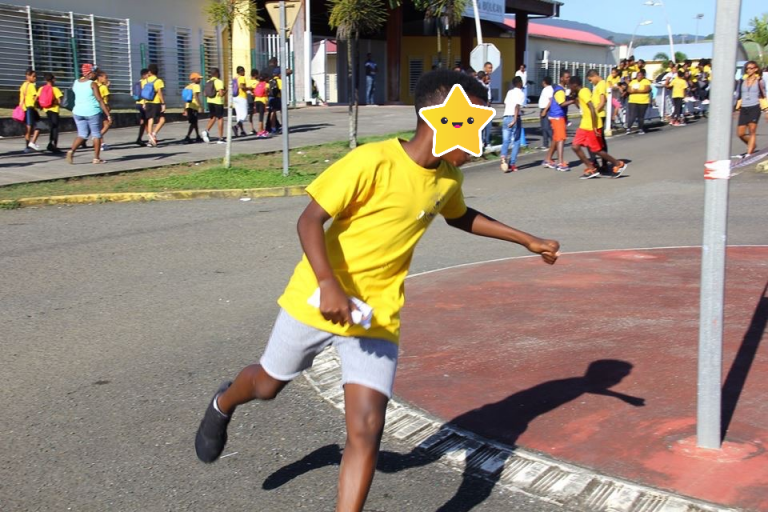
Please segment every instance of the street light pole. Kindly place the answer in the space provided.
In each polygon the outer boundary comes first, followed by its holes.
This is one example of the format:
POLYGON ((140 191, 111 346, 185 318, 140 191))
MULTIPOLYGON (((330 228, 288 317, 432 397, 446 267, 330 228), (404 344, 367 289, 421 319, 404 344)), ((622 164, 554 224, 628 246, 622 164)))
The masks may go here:
POLYGON ((644 21, 640 21, 637 25, 632 36, 628 49, 627 56, 628 57, 632 55, 632 51, 633 47, 634 39, 640 26, 646 26, 652 24, 652 20, 646 20, 644 21))
POLYGON ((664 12, 668 33, 670 49, 670 59, 674 62, 676 61, 675 56, 673 38, 671 27, 666 9, 663 1, 659 0, 656 1, 652 0, 647 0, 644 5, 653 7, 657 6, 661 6, 664 12))
POLYGON ((699 31, 699 22, 704 16, 704 14, 700 13, 694 17, 696 21, 696 26, 695 43, 698 43, 699 31))

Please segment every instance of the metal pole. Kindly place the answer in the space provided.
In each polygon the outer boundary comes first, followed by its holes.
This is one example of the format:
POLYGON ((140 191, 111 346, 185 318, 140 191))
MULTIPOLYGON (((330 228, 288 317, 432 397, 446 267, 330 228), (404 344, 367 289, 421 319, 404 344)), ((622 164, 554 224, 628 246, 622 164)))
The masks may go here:
MULTIPOLYGON (((205 45, 200 43, 200 63, 201 69, 200 73, 202 76, 202 83, 204 88, 209 77, 207 73, 205 49, 205 45)), ((207 97, 203 94, 198 95, 201 97, 203 110, 207 110, 207 97)))
POLYGON ((92 64, 97 65, 96 59, 97 61, 96 53, 95 22, 94 15, 92 14, 90 15, 91 29, 92 57, 93 56, 92 64))
POLYGON ((313 46, 311 26, 310 5, 310 0, 305 0, 305 32, 304 36, 305 40, 304 51, 304 101, 307 106, 312 102, 312 86, 311 65, 313 46))
POLYGON ((612 103, 612 85, 608 84, 606 91, 606 122, 604 130, 605 137, 612 137, 612 116, 613 112, 612 103))
POLYGON ((713 74, 711 93, 711 120, 708 124, 707 154, 708 168, 719 168, 721 174, 709 173, 705 182, 705 208, 702 253, 701 295, 698 377, 697 444, 701 448, 719 449, 721 445, 721 407, 723 311, 727 230, 728 193, 732 129, 733 78, 730 70, 736 68, 736 59, 741 0, 717 0, 717 8, 713 60, 713 68, 723 72, 713 74))
POLYGON ((482 45, 483 43, 481 26, 479 14, 478 4, 477 0, 473 0, 473 4, 475 23, 476 27, 477 39, 478 45, 482 45))
POLYGON ((288 63, 286 48, 286 19, 285 0, 280 0, 280 63, 282 87, 281 93, 282 115, 283 160, 283 176, 288 176, 289 172, 289 146, 288 133, 289 135, 287 104, 287 81, 286 66, 288 63))
POLYGON ((30 6, 26 6, 27 14, 27 24, 29 41, 30 53, 30 67, 34 69, 35 67, 34 42, 32 28, 32 23, 31 10, 30 6))
POLYGON ((131 43, 130 19, 126 19, 127 34, 128 48, 128 57, 129 79, 129 86, 132 91, 133 82, 134 84, 133 77, 133 70, 132 66, 133 64, 132 60, 131 43))

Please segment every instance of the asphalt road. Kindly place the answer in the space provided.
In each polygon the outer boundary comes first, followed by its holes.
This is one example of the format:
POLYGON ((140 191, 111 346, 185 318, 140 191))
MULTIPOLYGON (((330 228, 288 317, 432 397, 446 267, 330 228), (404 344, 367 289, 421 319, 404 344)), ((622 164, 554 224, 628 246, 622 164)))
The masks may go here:
MULTIPOLYGON (((307 198, 284 198, 246 202, 221 200, 98 205, 0 211, 0 360, 0 510, 207 510, 324 511, 333 509, 339 446, 344 440, 343 418, 300 378, 275 401, 241 407, 231 425, 228 457, 209 467, 196 461, 192 438, 207 401, 219 383, 259 357, 277 311, 276 301, 301 253, 294 226, 307 198)), ((566 174, 534 166, 505 176, 494 165, 468 169, 464 188, 469 204, 526 231, 560 240, 564 252, 619 248, 700 245, 702 224, 705 122, 687 127, 611 140, 611 153, 633 161, 624 179, 578 180, 579 170, 566 174)), ((377 474, 366 509, 372 511, 431 511, 448 501, 461 483, 461 475, 436 463, 402 472, 377 474)), ((525 253, 523 249, 499 242, 472 238, 437 221, 417 250, 412 272, 525 253)), ((768 244, 766 188, 768 177, 749 170, 731 180, 730 244, 768 244)), ((474 511, 555 511, 560 507, 520 494, 496 492, 474 511)), ((408 448, 386 439, 384 450, 407 452, 408 448)), ((519 164, 539 161, 528 155, 519 164)))

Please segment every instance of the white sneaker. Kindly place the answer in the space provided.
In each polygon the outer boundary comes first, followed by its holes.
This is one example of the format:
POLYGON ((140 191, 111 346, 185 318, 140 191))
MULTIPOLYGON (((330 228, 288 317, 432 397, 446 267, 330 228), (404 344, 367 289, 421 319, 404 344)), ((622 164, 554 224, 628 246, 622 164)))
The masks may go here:
POLYGON ((203 132, 202 130, 201 136, 205 143, 210 143, 210 140, 208 132, 204 130, 203 132))
POLYGON ((226 144, 226 140, 225 140, 221 138, 219 138, 219 140, 215 143, 218 144, 226 144))
POLYGON ((35 151, 41 151, 41 148, 36 144, 32 142, 30 142, 27 146, 35 151))
POLYGON ((111 147, 106 144, 102 144, 101 146, 101 150, 106 151, 110 149, 110 148, 111 147))

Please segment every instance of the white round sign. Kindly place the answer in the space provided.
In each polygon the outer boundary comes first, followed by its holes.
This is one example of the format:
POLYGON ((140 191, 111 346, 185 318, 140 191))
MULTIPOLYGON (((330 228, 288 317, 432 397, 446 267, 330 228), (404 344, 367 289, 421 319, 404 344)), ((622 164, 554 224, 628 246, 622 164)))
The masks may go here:
POLYGON ((474 70, 478 71, 482 70, 485 63, 490 62, 496 70, 501 64, 501 53, 495 45, 488 43, 484 43, 484 44, 476 46, 472 51, 470 55, 470 65, 474 70))

